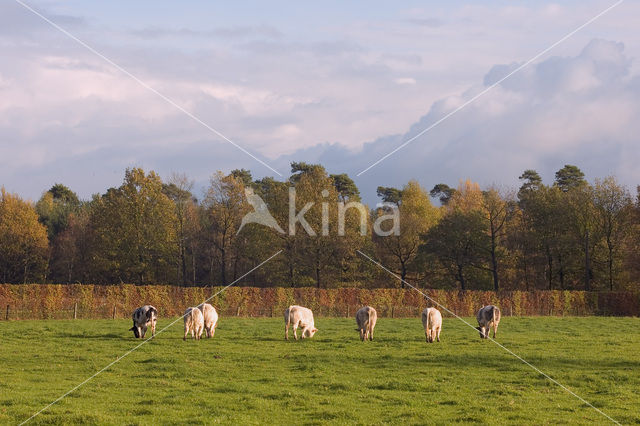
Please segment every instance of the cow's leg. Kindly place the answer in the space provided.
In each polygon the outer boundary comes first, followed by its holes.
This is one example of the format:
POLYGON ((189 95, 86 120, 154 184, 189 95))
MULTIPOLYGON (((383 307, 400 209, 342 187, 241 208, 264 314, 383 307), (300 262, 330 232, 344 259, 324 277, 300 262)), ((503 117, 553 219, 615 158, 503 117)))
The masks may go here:
POLYGON ((428 344, 429 341, 429 337, 428 330, 425 330, 425 340, 428 344))
POLYGON ((436 336, 437 342, 440 342, 439 336, 440 334, 440 330, 441 330, 439 326, 437 329, 436 336))
POLYGON ((147 326, 145 325, 143 326, 142 326, 141 330, 142 330, 141 334, 141 338, 144 338, 146 334, 147 328, 147 326))
POLYGON ((152 330, 152 337, 155 337, 156 326, 156 322, 154 321, 152 324, 151 328, 152 330))
POLYGON ((215 332, 217 325, 217 323, 212 327, 211 332, 211 337, 214 337, 215 332))
POLYGON ((298 324, 296 323, 294 323, 293 326, 293 332, 295 340, 298 340, 297 331, 298 324))
POLYGON ((187 327, 185 327, 184 332, 183 341, 186 341, 186 338, 188 334, 189 330, 189 328, 187 327))
POLYGON ((363 328, 360 328, 359 331, 361 341, 364 341, 366 337, 364 332, 363 328))
POLYGON ((370 324, 369 329, 369 340, 372 341, 373 341, 373 337, 374 331, 373 327, 370 324))
POLYGON ((497 331, 498 326, 497 325, 496 323, 493 328, 493 338, 495 339, 497 331))

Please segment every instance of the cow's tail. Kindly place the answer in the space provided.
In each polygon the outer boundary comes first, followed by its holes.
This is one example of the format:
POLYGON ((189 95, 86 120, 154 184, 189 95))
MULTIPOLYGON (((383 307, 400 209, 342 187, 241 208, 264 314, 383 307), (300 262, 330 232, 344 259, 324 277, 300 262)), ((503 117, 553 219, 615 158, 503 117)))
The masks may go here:
POLYGON ((286 325, 289 325, 289 321, 290 313, 291 306, 290 306, 285 310, 284 315, 284 320, 286 325))
POLYGON ((422 314, 425 318, 426 316, 426 321, 423 321, 424 326, 425 330, 425 333, 429 328, 429 312, 430 314, 429 310, 427 313, 422 312, 424 313, 422 314))
POLYGON ((497 312, 497 308, 498 307, 494 306, 492 308, 492 321, 494 325, 496 322, 497 312))

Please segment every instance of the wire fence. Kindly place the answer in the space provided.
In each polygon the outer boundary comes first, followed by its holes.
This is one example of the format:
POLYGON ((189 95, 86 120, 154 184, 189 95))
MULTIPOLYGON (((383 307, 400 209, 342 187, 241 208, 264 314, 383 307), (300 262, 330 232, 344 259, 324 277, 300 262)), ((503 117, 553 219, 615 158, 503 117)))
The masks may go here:
MULTIPOLYGON (((103 303, 89 307, 81 307, 78 302, 66 304, 55 310, 44 310, 18 304, 8 304, 4 307, 0 320, 30 320, 51 319, 58 320, 81 319, 130 319, 133 311, 124 309, 120 305, 103 303)), ((286 308, 282 306, 260 307, 249 307, 244 304, 233 306, 215 307, 222 317, 232 317, 265 318, 282 317, 286 308)), ((525 312, 515 311, 513 302, 501 305, 502 316, 563 316, 567 315, 576 316, 597 315, 591 309, 572 309, 569 313, 562 311, 555 310, 552 304, 541 304, 533 311, 529 309, 525 312)), ((379 317, 388 318, 405 318, 420 317, 421 313, 428 303, 423 306, 389 305, 375 306, 379 317)), ((322 317, 341 317, 348 318, 353 317, 362 304, 347 305, 343 304, 337 304, 332 306, 316 306, 313 310, 315 316, 322 317)), ((183 309, 174 309, 169 311, 160 311, 160 316, 177 316, 183 313, 183 309)), ((447 305, 442 304, 462 316, 473 316, 468 310, 458 310, 447 305)), ((614 312, 601 311, 598 315, 606 315, 621 316, 614 312)), ((443 316, 448 317, 452 315, 443 310, 443 316)))

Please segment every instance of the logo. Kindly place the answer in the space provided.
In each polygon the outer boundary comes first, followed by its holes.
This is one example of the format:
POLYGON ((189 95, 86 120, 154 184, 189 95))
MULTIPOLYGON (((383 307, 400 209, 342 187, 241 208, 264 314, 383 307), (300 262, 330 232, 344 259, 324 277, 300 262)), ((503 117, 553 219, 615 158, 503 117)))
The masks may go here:
MULTIPOLYGON (((269 211, 267 205, 259 195, 255 194, 253 188, 245 188, 245 197, 254 210, 246 214, 242 219, 237 234, 248 224, 253 223, 263 225, 273 229, 282 235, 286 233, 269 211)), ((377 208, 377 215, 373 225, 373 232, 379 236, 400 235, 400 214, 398 206, 392 203, 378 203, 377 208), (382 229, 382 224, 391 220, 391 227, 385 230, 382 229)), ((296 191, 295 187, 289 187, 289 218, 288 235, 292 236, 296 234, 297 223, 301 226, 309 236, 317 236, 316 232, 306 219, 305 214, 314 206, 315 202, 307 202, 301 210, 296 213, 296 191)), ((351 201, 347 203, 341 202, 337 203, 338 236, 344 236, 346 231, 346 212, 350 209, 355 209, 359 212, 360 222, 360 235, 367 235, 369 214, 367 207, 358 201, 351 201)), ((322 226, 321 233, 324 237, 329 235, 329 203, 322 202, 322 226)), ((325 188, 320 194, 325 198, 330 194, 325 188)))

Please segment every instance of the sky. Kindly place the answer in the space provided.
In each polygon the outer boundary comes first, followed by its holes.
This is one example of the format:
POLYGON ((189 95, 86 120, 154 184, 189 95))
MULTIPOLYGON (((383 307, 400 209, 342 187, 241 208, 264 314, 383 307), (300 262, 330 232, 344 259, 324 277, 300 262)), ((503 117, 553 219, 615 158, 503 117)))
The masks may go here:
POLYGON ((330 173, 347 173, 356 181, 366 202, 375 203, 377 185, 400 187, 415 178, 428 190, 440 182, 453 186, 468 178, 484 186, 519 187, 518 176, 526 169, 536 169, 547 184, 553 181, 554 173, 568 163, 579 166, 590 181, 612 175, 634 192, 640 181, 640 119, 640 33, 637 28, 640 4, 626 0, 499 84, 492 85, 615 3, 611 1, 381 2, 325 2, 318 4, 240 1, 222 5, 208 2, 122 1, 100 2, 41 0, 20 0, 79 40, 66 35, 16 1, 0 1, 0 186, 34 201, 56 182, 65 184, 84 198, 121 184, 126 167, 154 170, 166 179, 173 173, 184 173, 195 182, 196 197, 216 170, 250 169, 255 177, 289 177, 291 161, 321 162, 330 173), (362 174, 371 164, 419 134, 412 142, 362 174), (479 97, 426 133, 422 132, 481 93, 479 97))

